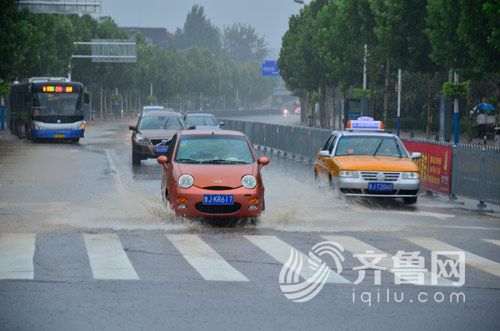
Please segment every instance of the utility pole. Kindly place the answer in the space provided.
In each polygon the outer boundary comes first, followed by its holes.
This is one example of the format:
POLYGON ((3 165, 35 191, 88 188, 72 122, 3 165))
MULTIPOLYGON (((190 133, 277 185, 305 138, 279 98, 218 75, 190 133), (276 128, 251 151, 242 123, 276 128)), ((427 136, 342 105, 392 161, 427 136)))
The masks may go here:
POLYGON ((361 116, 365 116, 363 115, 368 112, 367 105, 366 86, 367 88, 367 61, 368 51, 367 44, 364 45, 363 74, 363 88, 361 102, 361 116))
POLYGON ((397 123, 396 121, 397 129, 397 136, 400 136, 400 125, 401 105, 401 69, 398 69, 398 75, 397 94, 397 123))
MULTIPOLYGON (((456 97, 454 100, 454 119, 453 117, 454 123, 454 142, 456 146, 459 142, 459 99, 456 97)), ((454 73, 454 83, 458 85, 459 80, 459 76, 455 71, 454 73)))

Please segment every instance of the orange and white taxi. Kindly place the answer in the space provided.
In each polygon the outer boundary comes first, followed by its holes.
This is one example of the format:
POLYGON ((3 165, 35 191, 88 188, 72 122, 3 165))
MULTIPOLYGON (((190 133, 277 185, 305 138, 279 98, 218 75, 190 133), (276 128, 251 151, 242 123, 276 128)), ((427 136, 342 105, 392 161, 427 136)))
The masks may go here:
POLYGON ((397 136, 393 134, 384 132, 384 124, 380 121, 375 121, 369 117, 363 117, 348 122, 345 131, 334 131, 317 155, 314 168, 315 176, 327 180, 332 186, 343 194, 351 196, 387 197, 402 198, 405 204, 416 204, 418 192, 420 188, 420 177, 418 166, 412 161, 421 157, 421 153, 414 153, 410 154, 397 136))
POLYGON ((186 130, 175 134, 166 156, 159 156, 157 160, 164 168, 162 179, 162 195, 164 200, 178 216, 212 218, 257 218, 265 208, 264 193, 264 186, 261 173, 261 168, 269 163, 269 159, 265 156, 257 157, 247 137, 239 132, 223 130, 186 130))

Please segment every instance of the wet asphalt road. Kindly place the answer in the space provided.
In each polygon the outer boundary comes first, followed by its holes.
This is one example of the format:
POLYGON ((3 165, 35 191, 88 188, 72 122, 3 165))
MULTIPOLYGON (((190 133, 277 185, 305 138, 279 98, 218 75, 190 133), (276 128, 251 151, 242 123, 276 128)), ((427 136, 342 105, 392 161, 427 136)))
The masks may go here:
MULTIPOLYGON (((159 191, 161 168, 152 160, 144 161, 140 168, 131 165, 130 134, 127 121, 92 122, 81 144, 51 143, 34 144, 0 133, 0 330, 67 330, 242 329, 407 329, 412 330, 465 329, 497 330, 500 323, 500 221, 498 214, 482 215, 471 213, 465 205, 449 204, 446 199, 421 196, 416 207, 407 207, 398 201, 362 200, 346 200, 331 192, 326 185, 314 183, 311 164, 278 156, 270 152, 271 164, 263 170, 266 189, 266 210, 257 224, 213 224, 176 218, 162 204, 159 191), (386 253, 389 257, 401 250, 421 252, 427 269, 431 268, 429 241, 441 248, 457 247, 466 252, 465 286, 395 285, 393 272, 381 271, 381 285, 374 285, 373 272, 368 272, 364 282, 354 285, 359 273, 354 268, 362 264, 353 253, 364 253, 368 245, 386 253), (307 254, 316 243, 333 238, 344 247, 341 278, 326 283, 317 296, 305 303, 296 303, 286 298, 280 289, 279 276, 291 246, 307 254), (457 292, 463 293, 466 302, 449 302, 457 292), (405 296, 402 303, 395 302, 394 293, 405 296)), ((333 268, 332 259, 323 255, 322 260, 333 268)))

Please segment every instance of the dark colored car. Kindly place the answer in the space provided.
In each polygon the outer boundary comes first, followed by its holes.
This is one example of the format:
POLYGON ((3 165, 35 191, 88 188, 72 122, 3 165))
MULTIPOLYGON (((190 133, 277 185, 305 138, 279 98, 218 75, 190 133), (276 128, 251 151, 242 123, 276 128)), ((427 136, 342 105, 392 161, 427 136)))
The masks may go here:
POLYGON ((133 131, 132 138, 132 161, 133 165, 140 165, 141 160, 149 158, 154 158, 167 153, 172 138, 176 132, 184 129, 185 127, 181 117, 178 113, 165 111, 154 111, 143 113, 139 119, 136 126, 130 126, 129 129, 133 131))
POLYGON ((187 128, 191 129, 204 130, 216 130, 221 129, 225 122, 219 122, 213 114, 207 113, 189 113, 184 116, 184 122, 187 128))

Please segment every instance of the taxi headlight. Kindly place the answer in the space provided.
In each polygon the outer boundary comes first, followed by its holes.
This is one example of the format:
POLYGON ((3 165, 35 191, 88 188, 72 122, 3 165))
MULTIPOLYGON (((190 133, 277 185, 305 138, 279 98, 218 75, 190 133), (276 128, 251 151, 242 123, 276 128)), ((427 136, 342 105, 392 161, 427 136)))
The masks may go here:
POLYGON ((359 171, 344 170, 339 172, 339 177, 348 178, 358 178, 359 176, 359 171))
POLYGON ((402 174, 402 178, 405 179, 418 179, 419 177, 419 173, 417 172, 403 172, 402 174))
POLYGON ((191 187, 194 183, 194 179, 191 175, 187 174, 183 174, 185 175, 181 175, 178 180, 178 183, 180 187, 186 189, 191 187))
POLYGON ((242 177, 241 183, 244 187, 248 189, 252 189, 256 187, 257 182, 255 177, 251 175, 246 175, 242 177))

